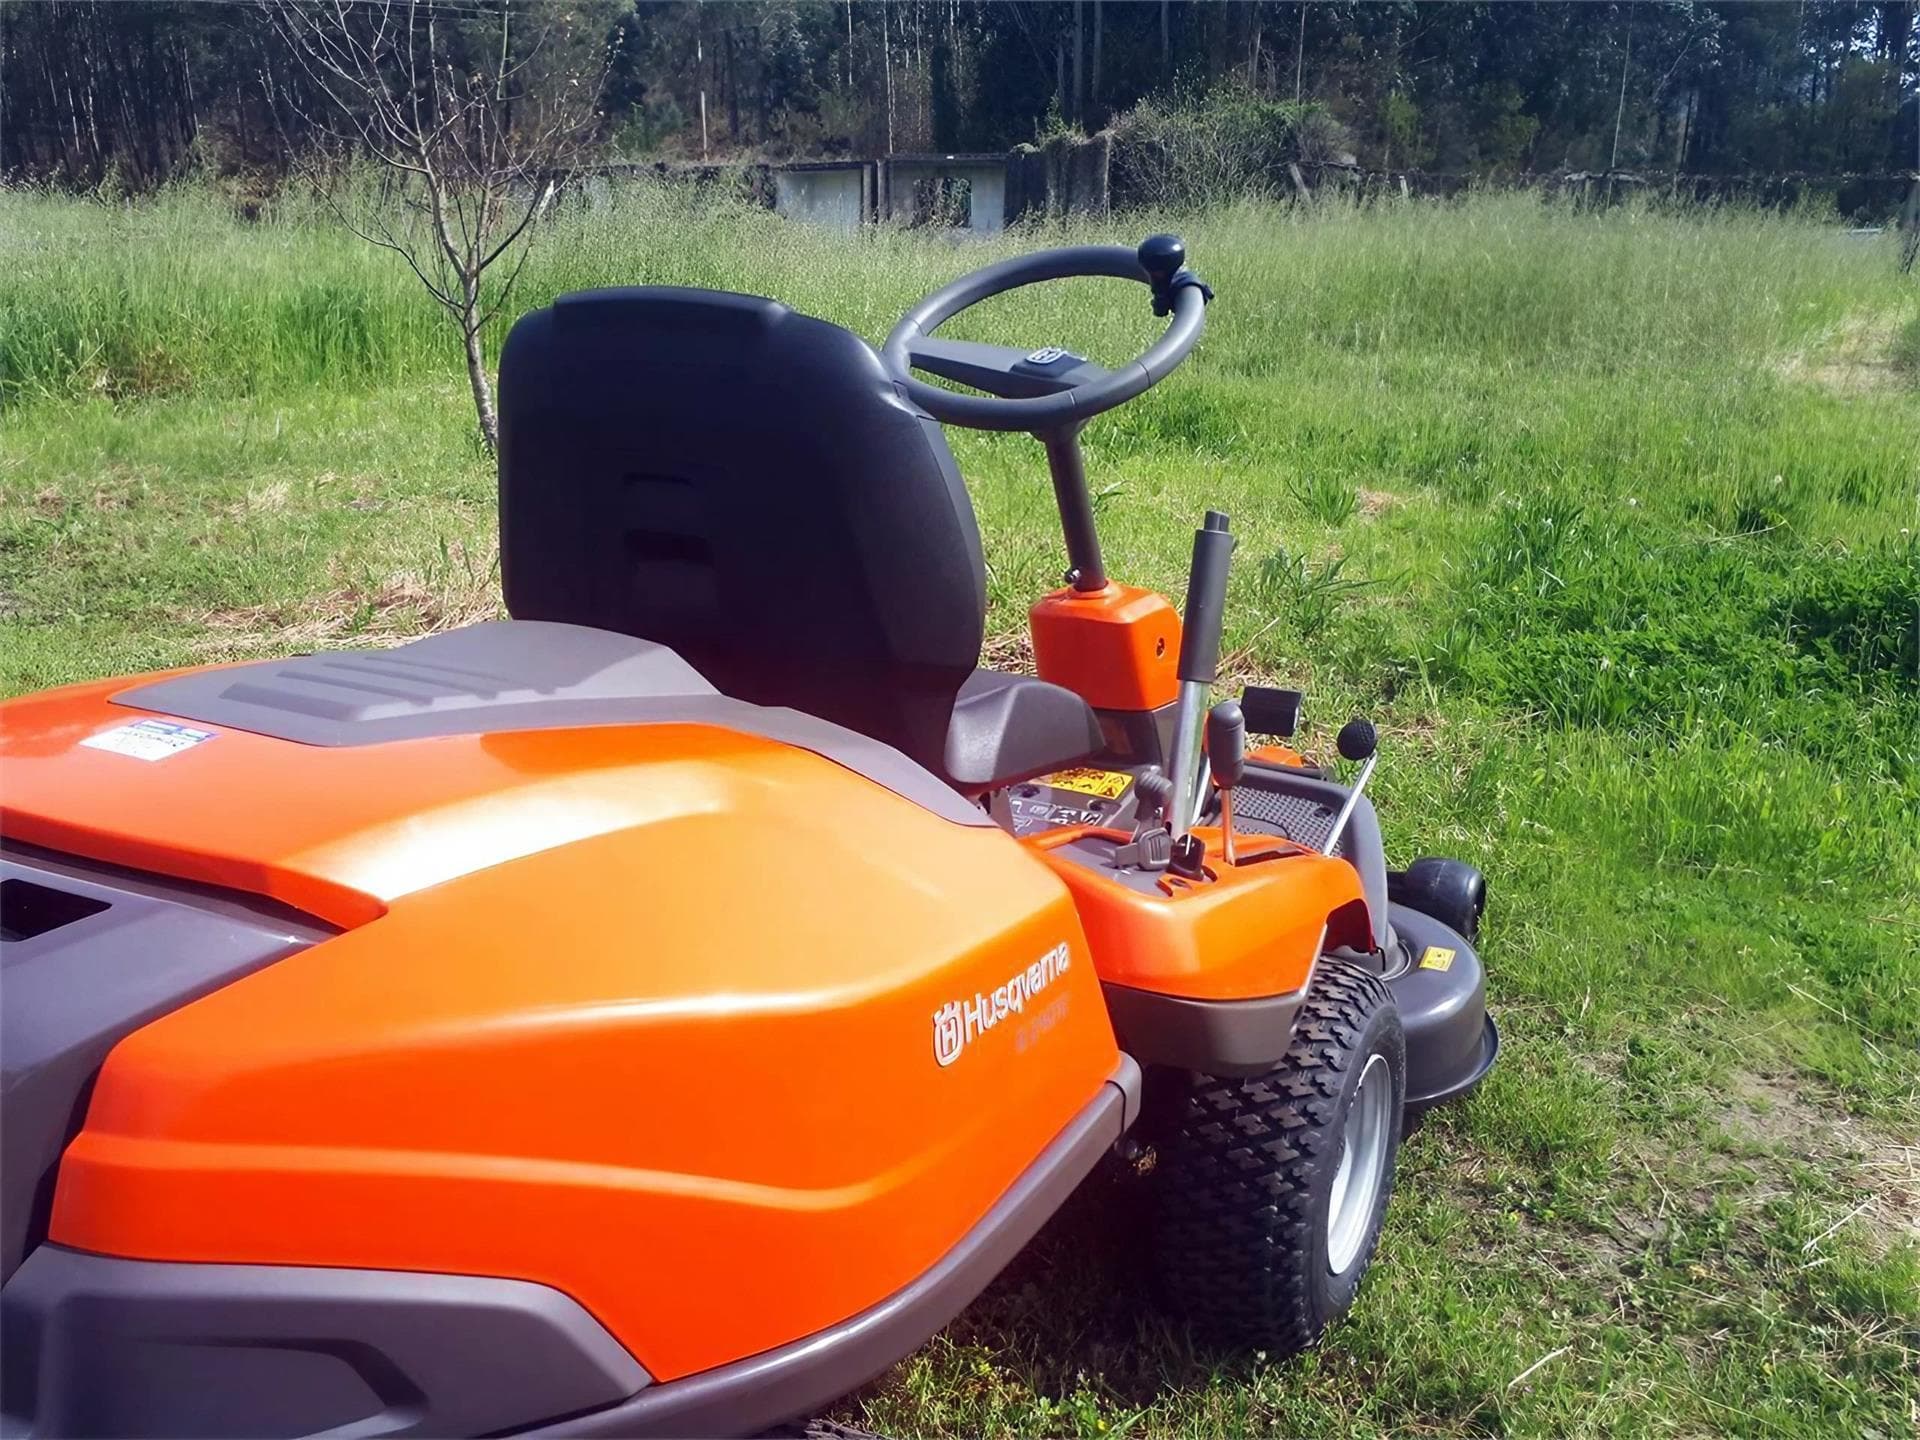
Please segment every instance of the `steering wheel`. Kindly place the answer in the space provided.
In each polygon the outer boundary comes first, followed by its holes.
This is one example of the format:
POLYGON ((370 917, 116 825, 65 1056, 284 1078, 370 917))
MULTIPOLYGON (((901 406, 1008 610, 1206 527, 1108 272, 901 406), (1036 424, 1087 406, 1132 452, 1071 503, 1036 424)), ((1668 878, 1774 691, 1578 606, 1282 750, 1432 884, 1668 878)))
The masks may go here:
POLYGON ((969 273, 919 302, 894 326, 881 351, 882 366, 903 395, 940 422, 990 431, 1027 431, 1043 437, 1076 429, 1087 420, 1140 395, 1184 361, 1202 332, 1211 291, 1185 264, 1185 244, 1175 235, 1154 235, 1134 250, 1118 245, 1090 245, 1055 248, 1003 261, 969 273), (994 296, 1035 283, 1078 277, 1133 279, 1152 288, 1155 314, 1172 316, 1159 341, 1128 365, 1111 370, 1054 345, 1029 351, 978 342, 937 339, 933 332, 946 321, 994 296), (967 396, 929 384, 910 374, 916 368, 989 393, 967 396))

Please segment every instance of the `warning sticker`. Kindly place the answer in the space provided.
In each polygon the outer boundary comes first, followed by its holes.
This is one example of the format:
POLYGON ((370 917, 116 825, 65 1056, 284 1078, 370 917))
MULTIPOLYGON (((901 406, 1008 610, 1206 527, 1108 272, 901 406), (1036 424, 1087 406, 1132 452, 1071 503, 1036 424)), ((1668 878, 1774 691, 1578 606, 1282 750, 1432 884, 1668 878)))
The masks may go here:
POLYGON ((1437 946, 1430 946, 1425 949, 1419 962, 1418 968, 1443 972, 1448 970, 1453 962, 1457 953, 1455 949, 1437 946))
POLYGON ((1134 778, 1129 773, 1081 768, 1059 772, 1046 777, 1040 783, 1055 788, 1107 799, 1118 799, 1126 793, 1134 778))
POLYGON ((215 737, 217 732, 163 720, 145 719, 96 734, 80 741, 81 745, 149 761, 164 760, 215 737))

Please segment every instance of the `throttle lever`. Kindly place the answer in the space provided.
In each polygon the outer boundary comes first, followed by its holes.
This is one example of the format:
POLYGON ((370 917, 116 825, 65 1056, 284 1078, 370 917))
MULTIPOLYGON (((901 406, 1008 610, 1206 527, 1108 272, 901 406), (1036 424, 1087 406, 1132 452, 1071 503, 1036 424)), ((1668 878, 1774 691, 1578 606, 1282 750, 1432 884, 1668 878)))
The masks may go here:
POLYGON ((1231 796, 1245 774, 1246 724, 1241 706, 1232 699, 1215 704, 1209 713, 1206 728, 1206 746, 1211 777, 1220 799, 1223 856, 1228 865, 1238 865, 1231 796))

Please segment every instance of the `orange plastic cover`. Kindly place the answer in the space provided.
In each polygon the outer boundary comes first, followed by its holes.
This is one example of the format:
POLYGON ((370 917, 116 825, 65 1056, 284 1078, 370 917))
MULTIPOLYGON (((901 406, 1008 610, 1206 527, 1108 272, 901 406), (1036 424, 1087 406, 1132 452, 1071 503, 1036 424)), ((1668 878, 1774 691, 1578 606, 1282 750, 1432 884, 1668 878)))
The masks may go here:
POLYGON ((1264 761, 1277 764, 1298 767, 1307 764, 1301 753, 1288 746, 1275 743, 1269 743, 1250 748, 1247 752, 1247 759, 1264 761))
POLYGON ((354 927, 150 1023, 112 1051, 59 1173, 50 1238, 84 1250, 156 1259, 386 1268, 507 1276, 551 1284, 584 1304, 662 1381, 773 1347, 835 1324, 908 1284, 950 1249, 1103 1085, 1119 1060, 1086 941, 1068 893, 1034 856, 996 828, 954 825, 812 753, 717 729, 666 725, 465 736, 328 750, 229 730, 153 762, 79 743, 133 713, 105 701, 120 685, 71 688, 4 707, 5 833, 82 854, 272 895, 354 927))
POLYGON ((1100 591, 1083 593, 1067 588, 1046 595, 1032 607, 1029 617, 1037 674, 1043 679, 1076 692, 1093 708, 1126 711, 1157 709, 1176 700, 1180 620, 1169 602, 1155 592, 1111 582, 1100 591))
POLYGON ((1344 944, 1365 935, 1364 895, 1353 865, 1267 837, 1239 836, 1240 866, 1228 866, 1220 856, 1218 827, 1195 827, 1207 847, 1211 880, 1193 884, 1169 878, 1146 893, 1125 884, 1114 872, 1089 867, 1067 857, 1061 848, 1088 834, 1124 840, 1118 832, 1060 829, 1028 840, 1071 890, 1103 981, 1196 999, 1247 999, 1295 992, 1305 983, 1323 940, 1344 944))

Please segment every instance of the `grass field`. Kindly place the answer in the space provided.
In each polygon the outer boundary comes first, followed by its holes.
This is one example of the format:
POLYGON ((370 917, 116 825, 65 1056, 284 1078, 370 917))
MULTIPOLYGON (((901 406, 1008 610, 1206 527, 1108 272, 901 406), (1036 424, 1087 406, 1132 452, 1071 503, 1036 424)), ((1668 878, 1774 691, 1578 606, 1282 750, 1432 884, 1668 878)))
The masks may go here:
MULTIPOLYGON (((1227 616, 1231 668, 1305 687, 1314 749, 1356 710, 1382 724, 1377 792, 1392 855, 1456 854, 1485 868, 1493 889, 1485 951, 1507 1048, 1488 1086, 1410 1141, 1381 1254, 1353 1315, 1315 1356, 1290 1362, 1202 1349, 1148 1304, 1125 1175, 1092 1184, 975 1308, 838 1415, 886 1434, 1912 1435, 1920 1413, 1920 285, 1895 274, 1893 249, 1802 218, 1568 213, 1514 197, 1363 212, 1223 211, 1182 225, 1218 298, 1200 354, 1176 377, 1086 434, 1111 568, 1177 595, 1192 526, 1208 503, 1232 511, 1241 538, 1227 616)), ((0 681, 7 693, 126 669, 395 639, 491 612, 497 603, 490 467, 476 447, 453 339, 400 266, 296 212, 243 226, 194 193, 124 210, 18 194, 0 196, 0 681)), ((849 240, 641 193, 610 211, 567 218, 531 262, 518 304, 584 285, 648 279, 772 293, 877 340, 912 299, 958 272, 1054 233, 981 245, 892 232, 849 240)), ((1026 604, 1062 563, 1038 448, 1028 439, 953 437, 983 520, 996 657, 1018 662, 1026 604)), ((1084 281, 1002 303, 972 333, 1125 359, 1152 331, 1138 293, 1084 281)))

